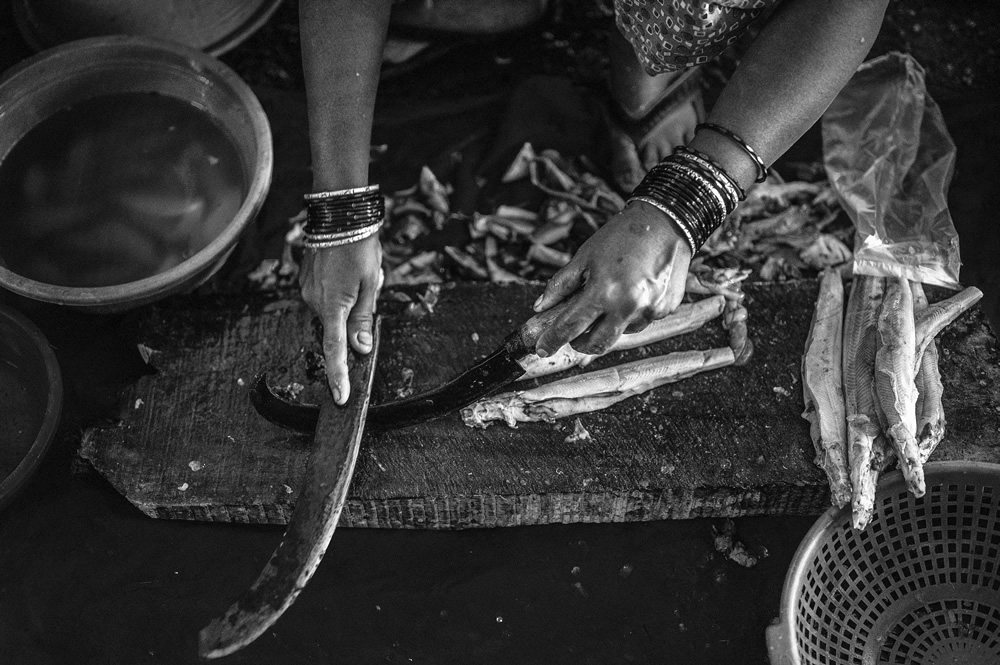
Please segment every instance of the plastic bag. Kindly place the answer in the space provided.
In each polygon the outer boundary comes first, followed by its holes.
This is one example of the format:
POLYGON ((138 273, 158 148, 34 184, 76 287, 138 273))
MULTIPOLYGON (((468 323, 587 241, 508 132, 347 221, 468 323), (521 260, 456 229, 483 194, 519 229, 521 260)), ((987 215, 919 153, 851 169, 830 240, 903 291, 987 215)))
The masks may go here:
POLYGON ((911 57, 901 53, 891 53, 863 64, 822 117, 824 164, 829 179, 856 227, 854 273, 902 278, 959 289, 959 240, 948 209, 947 192, 953 172, 956 151, 938 107, 926 92, 922 67, 911 57))

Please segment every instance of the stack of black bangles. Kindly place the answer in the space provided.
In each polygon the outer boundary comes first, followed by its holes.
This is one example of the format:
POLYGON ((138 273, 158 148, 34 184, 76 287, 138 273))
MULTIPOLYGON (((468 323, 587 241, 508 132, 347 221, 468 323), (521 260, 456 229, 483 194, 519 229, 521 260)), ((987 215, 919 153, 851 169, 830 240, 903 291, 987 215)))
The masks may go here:
POLYGON ((307 217, 304 227, 306 248, 321 249, 340 246, 360 241, 377 233, 382 225, 385 212, 384 200, 377 184, 364 187, 334 191, 312 193, 304 195, 307 217))
MULTIPOLYGON (((640 201, 659 209, 681 230, 689 245, 693 256, 710 236, 745 197, 745 193, 736 180, 711 158, 697 150, 681 145, 669 156, 651 169, 629 197, 627 202, 640 201)), ((765 178, 766 170, 756 153, 752 153, 765 178)), ((743 146, 747 145, 737 136, 735 140, 743 146)))

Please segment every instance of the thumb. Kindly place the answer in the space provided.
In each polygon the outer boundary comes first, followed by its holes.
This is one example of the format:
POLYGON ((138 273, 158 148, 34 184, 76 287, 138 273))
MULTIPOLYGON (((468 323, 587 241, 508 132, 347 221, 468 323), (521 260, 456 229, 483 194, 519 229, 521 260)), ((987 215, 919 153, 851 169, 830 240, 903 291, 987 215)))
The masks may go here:
POLYGON ((576 261, 572 261, 561 269, 549 280, 543 293, 533 304, 533 311, 540 312, 549 309, 565 299, 579 289, 583 282, 583 270, 577 267, 576 261))
POLYGON ((362 282, 357 300, 348 317, 347 324, 347 334, 351 345, 359 354, 366 354, 371 352, 373 343, 373 326, 374 314, 378 293, 377 288, 380 284, 367 280, 362 282))

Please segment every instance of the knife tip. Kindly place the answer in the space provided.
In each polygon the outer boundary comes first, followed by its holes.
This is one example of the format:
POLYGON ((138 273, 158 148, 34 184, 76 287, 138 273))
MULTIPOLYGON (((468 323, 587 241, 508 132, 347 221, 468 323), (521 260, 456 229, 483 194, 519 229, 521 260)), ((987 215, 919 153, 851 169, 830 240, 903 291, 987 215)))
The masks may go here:
POLYGON ((198 652, 200 657, 204 659, 214 659, 222 657, 231 653, 222 643, 221 636, 217 634, 219 633, 214 622, 200 631, 198 652))
POLYGON ((199 656, 203 659, 217 659, 231 654, 245 646, 252 639, 247 639, 245 635, 240 635, 241 631, 235 630, 228 620, 230 616, 228 612, 224 616, 215 619, 199 632, 199 656))

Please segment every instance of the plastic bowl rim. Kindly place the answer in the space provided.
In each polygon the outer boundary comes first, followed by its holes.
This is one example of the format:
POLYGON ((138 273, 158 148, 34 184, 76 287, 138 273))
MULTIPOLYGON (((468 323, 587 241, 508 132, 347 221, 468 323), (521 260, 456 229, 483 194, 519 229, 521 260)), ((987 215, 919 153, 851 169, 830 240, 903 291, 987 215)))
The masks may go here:
POLYGON ((11 473, 0 481, 0 511, 7 506, 31 479, 54 440, 61 418, 63 399, 63 383, 58 361, 52 348, 44 334, 32 321, 16 310, 0 304, 0 316, 13 322, 30 340, 41 356, 44 364, 48 388, 46 406, 41 425, 31 445, 25 455, 11 473))
POLYGON ((231 90, 247 111, 258 144, 253 160, 256 168, 250 173, 248 187, 242 203, 234 218, 243 220, 238 224, 229 223, 209 244, 181 263, 163 272, 138 280, 117 285, 93 287, 68 287, 37 281, 0 266, 0 284, 9 290, 32 299, 73 306, 118 306, 145 301, 170 292, 186 279, 208 270, 236 245, 241 235, 260 211, 270 187, 274 162, 272 136, 269 122, 261 104, 248 85, 229 67, 217 59, 195 48, 154 38, 123 35, 112 35, 77 40, 59 45, 30 57, 10 69, 0 80, 0 93, 20 77, 30 75, 33 68, 59 58, 73 56, 82 50, 133 46, 185 57, 200 68, 208 70, 231 90))

